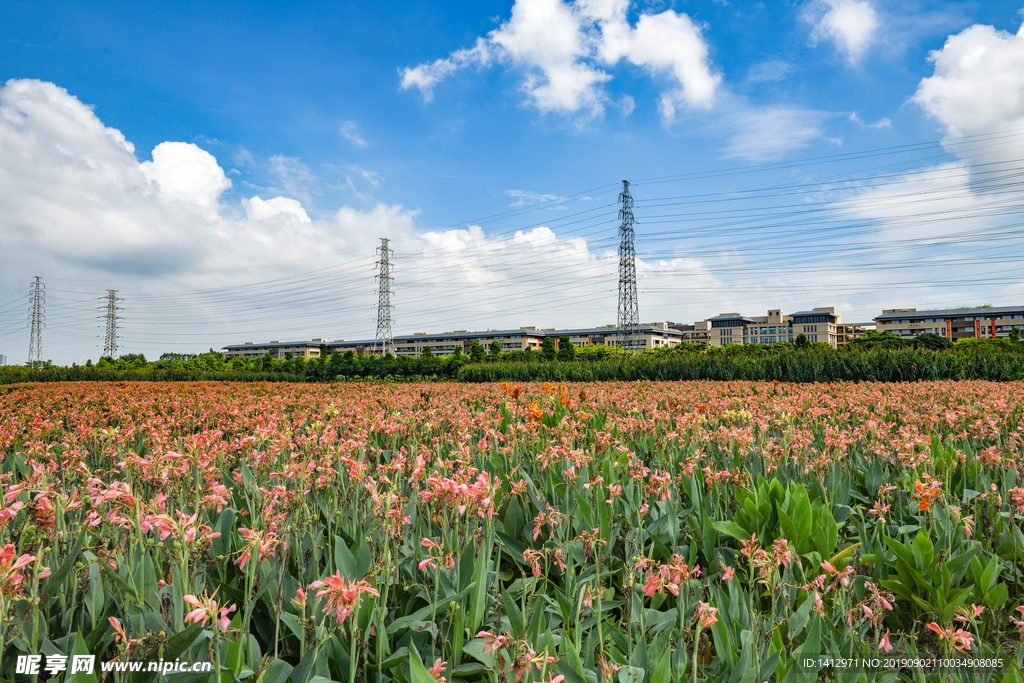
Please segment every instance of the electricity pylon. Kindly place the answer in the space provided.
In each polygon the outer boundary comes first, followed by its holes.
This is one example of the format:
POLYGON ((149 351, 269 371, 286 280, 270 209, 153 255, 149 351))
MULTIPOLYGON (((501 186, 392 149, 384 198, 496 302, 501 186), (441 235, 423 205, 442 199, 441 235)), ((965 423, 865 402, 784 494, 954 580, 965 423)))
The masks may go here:
POLYGON ((638 301, 635 262, 633 200, 629 191, 629 181, 623 180, 623 190, 618 197, 622 205, 619 214, 622 222, 619 231, 621 239, 619 250, 619 291, 617 324, 620 329, 620 346, 629 350, 634 354, 638 352, 640 340, 638 301))
POLYGON ((391 314, 392 306, 390 299, 392 293, 391 286, 394 278, 390 275, 391 259, 393 252, 389 247, 389 240, 381 237, 380 258, 377 262, 379 269, 377 276, 379 283, 377 329, 373 351, 374 355, 395 354, 391 314))

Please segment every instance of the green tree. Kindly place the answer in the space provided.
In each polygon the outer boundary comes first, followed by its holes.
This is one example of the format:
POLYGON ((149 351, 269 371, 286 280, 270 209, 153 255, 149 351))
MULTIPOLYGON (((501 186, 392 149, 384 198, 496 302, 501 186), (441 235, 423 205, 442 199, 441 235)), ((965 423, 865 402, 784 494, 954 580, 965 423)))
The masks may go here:
POLYGON ((474 339, 472 342, 470 353, 470 360, 474 363, 480 363, 484 361, 485 357, 485 348, 478 340, 474 339))
POLYGON ((493 340, 489 346, 488 360, 494 362, 499 361, 502 356, 502 350, 500 342, 497 340, 493 340))
POLYGON ((422 348, 421 354, 421 358, 433 358, 434 356, 432 349, 428 344, 422 348))
POLYGON ((576 346, 572 344, 568 336, 559 336, 558 351, 558 360, 567 362, 574 360, 576 353, 576 346))
POLYGON ((794 343, 797 348, 807 348, 811 345, 806 335, 800 332, 795 339, 794 343))
POLYGON ((547 335, 542 341, 541 346, 541 354, 543 361, 550 362, 555 360, 557 355, 556 347, 554 339, 547 335))
POLYGON ((535 355, 533 350, 531 347, 527 347, 523 352, 523 360, 526 362, 533 362, 535 359, 535 355))
POLYGON ((269 372, 273 371, 273 358, 270 352, 268 350, 260 359, 260 369, 265 372, 269 372))

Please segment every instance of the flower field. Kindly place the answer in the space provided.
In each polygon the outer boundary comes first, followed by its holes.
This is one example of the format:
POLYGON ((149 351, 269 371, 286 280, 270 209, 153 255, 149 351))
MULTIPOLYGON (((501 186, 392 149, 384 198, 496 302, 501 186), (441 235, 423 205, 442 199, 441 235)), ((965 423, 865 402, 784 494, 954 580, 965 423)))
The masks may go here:
MULTIPOLYGON (((1024 384, 971 381, 900 384, 792 384, 738 381, 568 384, 416 384, 60 383, 0 387, 0 678, 13 682, 47 679, 15 670, 17 655, 95 654, 98 661, 210 661, 215 674, 173 674, 173 681, 324 683, 328 681, 620 683, 923 680, 1022 681, 1024 618, 1024 482, 1024 384)), ((160 673, 106 673, 116 680, 158 680, 160 673)), ((66 680, 99 681, 98 669, 66 680)))

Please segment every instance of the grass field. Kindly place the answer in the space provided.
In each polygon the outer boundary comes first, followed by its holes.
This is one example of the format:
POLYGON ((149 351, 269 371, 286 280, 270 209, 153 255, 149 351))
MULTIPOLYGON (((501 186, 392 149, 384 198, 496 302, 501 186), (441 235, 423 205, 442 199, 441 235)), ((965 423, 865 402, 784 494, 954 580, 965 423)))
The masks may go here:
MULTIPOLYGON (((100 661, 211 662, 214 674, 173 673, 169 680, 269 683, 488 681, 667 683, 671 681, 908 680, 1021 681, 1024 586, 1023 383, 806 384, 732 382, 521 384, 54 383, 0 387, 0 678, 10 681, 46 680, 17 670, 18 655, 97 655, 96 672, 56 675, 87 682, 101 679, 100 661)), ((159 673, 105 673, 113 680, 158 680, 159 673)))

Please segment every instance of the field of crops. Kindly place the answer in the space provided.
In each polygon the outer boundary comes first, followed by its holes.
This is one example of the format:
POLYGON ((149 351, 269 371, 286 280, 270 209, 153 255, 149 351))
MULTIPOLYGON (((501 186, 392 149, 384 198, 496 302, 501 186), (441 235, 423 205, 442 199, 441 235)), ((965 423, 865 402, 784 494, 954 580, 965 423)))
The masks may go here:
MULTIPOLYGON (((847 680, 1021 680, 1024 586, 1024 485, 1020 480, 1024 441, 1024 383, 806 384, 727 382, 461 385, 452 384, 72 383, 0 387, 0 679, 25 682, 47 679, 46 665, 62 656, 94 654, 98 661, 212 662, 214 674, 171 674, 169 680, 315 683, 359 681, 616 682, 847 680), (36 652, 43 658, 38 676, 16 668, 36 652)), ((106 673, 113 680, 159 680, 159 673, 106 673)), ((89 683, 104 676, 97 671, 55 675, 89 683)))

